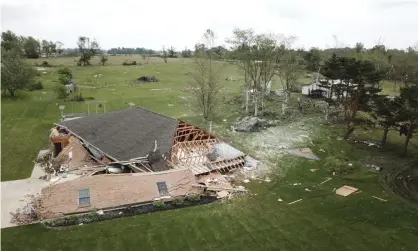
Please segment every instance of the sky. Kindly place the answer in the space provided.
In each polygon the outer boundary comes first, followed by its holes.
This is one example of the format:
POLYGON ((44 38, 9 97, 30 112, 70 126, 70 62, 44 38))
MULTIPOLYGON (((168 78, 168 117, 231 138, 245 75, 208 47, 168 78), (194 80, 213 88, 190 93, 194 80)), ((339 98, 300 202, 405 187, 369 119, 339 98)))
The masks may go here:
POLYGON ((216 45, 226 45, 225 38, 231 37, 233 28, 247 29, 251 28, 257 33, 274 33, 283 36, 297 36, 293 46, 297 48, 308 48, 312 47, 329 48, 337 45, 354 46, 356 42, 362 42, 369 48, 380 42, 391 48, 405 49, 418 43, 418 0, 263 0, 213 0, 209 1, 189 0, 96 0, 1 0, 1 31, 11 30, 19 35, 30 36, 40 39, 63 42, 66 49, 76 47, 77 36, 86 36, 97 40, 103 50, 115 47, 143 47, 159 50, 164 46, 172 46, 178 50, 186 48, 192 49, 196 43, 200 41, 206 29, 212 29, 216 35, 216 45))

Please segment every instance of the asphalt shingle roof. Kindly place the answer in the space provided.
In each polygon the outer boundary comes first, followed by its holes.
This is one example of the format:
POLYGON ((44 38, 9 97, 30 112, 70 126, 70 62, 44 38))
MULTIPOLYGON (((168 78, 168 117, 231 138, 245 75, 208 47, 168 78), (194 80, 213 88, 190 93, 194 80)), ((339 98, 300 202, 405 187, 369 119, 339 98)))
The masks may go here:
POLYGON ((145 156, 154 149, 155 140, 157 140, 157 144, 159 151, 163 154, 169 154, 171 149, 178 122, 177 120, 148 110, 136 107, 132 107, 127 109, 93 116, 84 117, 79 119, 56 123, 65 127, 105 153, 120 161, 127 160, 133 158, 145 156))

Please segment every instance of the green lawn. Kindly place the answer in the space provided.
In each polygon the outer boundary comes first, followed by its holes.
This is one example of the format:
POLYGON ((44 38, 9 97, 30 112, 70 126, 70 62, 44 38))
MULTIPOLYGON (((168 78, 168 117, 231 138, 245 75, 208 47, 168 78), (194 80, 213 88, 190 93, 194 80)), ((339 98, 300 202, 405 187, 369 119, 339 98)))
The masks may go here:
MULTIPOLYGON (((208 205, 149 214, 59 229, 49 229, 36 225, 2 229, 2 250, 206 250, 387 250, 416 250, 418 212, 415 205, 393 194, 384 181, 390 170, 418 166, 413 153, 418 152, 418 139, 412 138, 408 157, 399 158, 399 151, 404 138, 391 131, 388 140, 389 151, 384 152, 352 141, 336 140, 336 136, 341 136, 342 128, 338 126, 327 126, 318 124, 310 125, 318 129, 310 147, 322 160, 316 161, 288 156, 278 160, 272 172, 270 183, 254 181, 244 185, 251 191, 250 195, 224 202, 218 202, 208 205), (333 190, 343 185, 351 185, 360 189, 361 193, 345 197, 336 196, 333 190), (355 168, 353 172, 334 176, 330 173, 331 163, 347 165, 351 162, 355 168), (369 171, 365 166, 372 163, 383 167, 384 173, 378 174, 369 171), (387 202, 376 200, 372 196, 384 198, 387 202), (332 177, 330 181, 320 185, 327 177, 332 177), (298 199, 303 200, 291 205, 287 204, 298 199), (309 172, 314 168, 319 168, 317 172, 309 172)), ((202 124, 195 110, 191 93, 180 91, 188 86, 190 61, 177 59, 165 64, 154 58, 149 65, 124 67, 119 65, 127 56, 109 57, 109 66, 74 67, 72 58, 48 59, 54 65, 64 64, 72 67, 76 83, 80 85, 101 87, 106 82, 107 88, 90 89, 82 88, 83 96, 108 101, 106 107, 108 111, 128 107, 128 102, 171 116, 202 124), (143 75, 155 75, 161 81, 136 87, 128 87, 129 82, 143 75), (102 77, 93 77, 101 73, 102 77)), ((19 100, 2 99, 2 181, 29 177, 33 166, 32 161, 40 149, 47 146, 49 129, 59 118, 58 104, 64 104, 66 112, 87 112, 87 106, 81 103, 75 104, 56 100, 53 90, 57 76, 54 68, 48 68, 42 78, 45 90, 20 93, 19 100)), ((227 129, 237 116, 238 103, 233 105, 223 102, 220 119, 215 125, 215 130, 227 129)), ((354 132, 353 137, 378 140, 381 136, 381 130, 359 130, 354 132)), ((228 100, 238 94, 241 83, 228 81, 224 92, 228 100)), ((224 76, 240 77, 239 73, 233 65, 226 63, 224 76)), ((229 134, 221 134, 228 140, 241 142, 239 138, 229 134)), ((273 88, 280 88, 280 81, 274 80, 273 88)), ((248 146, 236 144, 252 153, 248 146)))
POLYGON ((390 168, 395 161, 405 161, 393 155, 387 156, 366 146, 351 145, 347 142, 332 140, 337 135, 329 133, 328 128, 322 128, 321 140, 314 140, 314 151, 322 158, 335 155, 341 156, 348 162, 352 162, 357 168, 356 172, 341 176, 332 176, 324 170, 323 159, 317 162, 289 156, 282 159, 276 168, 287 168, 286 177, 279 178, 273 174, 271 183, 252 182, 244 185, 251 190, 251 195, 223 203, 219 202, 209 205, 162 212, 60 229, 47 229, 39 225, 11 228, 2 230, 2 250, 9 250, 416 250, 418 212, 415 207, 397 197, 379 183, 379 175, 363 169, 362 160, 371 157, 376 160, 385 157, 384 168, 390 168), (339 197, 332 190, 343 185, 353 185, 363 192, 347 197, 339 197), (330 181, 318 186, 327 177, 333 177, 330 181), (387 202, 376 200, 372 196, 384 198, 387 202), (320 168, 318 172, 310 172, 309 168, 320 168), (302 198, 300 202, 290 205, 288 203, 302 198), (293 183, 303 183, 294 187, 293 183), (329 135, 331 140, 325 140, 329 135), (323 149, 325 153, 317 151, 323 149), (280 197, 284 202, 279 202, 280 197), (307 192, 305 188, 312 190, 307 192))

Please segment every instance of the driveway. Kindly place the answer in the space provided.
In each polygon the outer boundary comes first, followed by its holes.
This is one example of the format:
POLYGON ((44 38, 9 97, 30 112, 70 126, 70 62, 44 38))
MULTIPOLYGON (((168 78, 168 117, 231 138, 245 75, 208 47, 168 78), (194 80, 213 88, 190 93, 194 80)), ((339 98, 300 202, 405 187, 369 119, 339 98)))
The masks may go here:
POLYGON ((29 195, 33 195, 40 194, 42 188, 48 186, 50 182, 39 179, 39 177, 45 174, 41 167, 37 163, 32 172, 31 177, 27 179, 1 182, 1 228, 5 228, 15 226, 15 225, 10 223, 11 218, 10 212, 15 213, 18 208, 22 209, 30 200, 26 197, 29 195))

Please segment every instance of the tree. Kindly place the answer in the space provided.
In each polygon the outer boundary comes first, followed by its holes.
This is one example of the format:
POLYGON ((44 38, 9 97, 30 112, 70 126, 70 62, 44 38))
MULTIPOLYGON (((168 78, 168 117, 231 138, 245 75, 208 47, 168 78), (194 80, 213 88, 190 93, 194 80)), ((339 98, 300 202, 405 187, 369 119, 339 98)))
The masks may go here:
POLYGON ((77 45, 80 53, 79 64, 85 66, 90 65, 90 61, 92 57, 93 57, 98 53, 99 49, 99 45, 97 41, 94 41, 90 42, 90 38, 82 36, 81 35, 78 39, 77 45))
POLYGON ((104 54, 101 54, 100 57, 100 61, 104 67, 105 64, 108 60, 108 56, 104 54))
POLYGON ((148 64, 149 63, 149 59, 150 57, 146 54, 142 54, 141 56, 145 64, 148 64))
POLYGON ((1 90, 9 92, 10 96, 15 97, 17 90, 23 90, 26 86, 32 82, 36 74, 33 68, 28 65, 17 55, 12 51, 2 51, 1 76, 1 90))
POLYGON ((377 98, 380 91, 379 84, 384 76, 383 72, 377 69, 375 65, 370 61, 358 60, 354 58, 339 57, 334 54, 325 64, 322 72, 324 76, 333 81, 329 86, 331 90, 331 95, 327 98, 331 100, 335 99, 338 104, 343 107, 343 113, 346 124, 346 129, 344 134, 344 138, 347 139, 354 130, 357 125, 371 122, 357 116, 359 111, 368 112, 372 111, 373 100, 377 98))
POLYGON ((307 63, 307 70, 312 71, 318 71, 318 69, 322 60, 322 58, 319 49, 315 48, 311 48, 308 53, 307 52, 304 56, 304 58, 307 63))
POLYGON ((408 146, 411 139, 415 130, 417 129, 418 125, 418 80, 415 80, 414 82, 400 89, 400 101, 402 105, 400 115, 401 120, 407 122, 403 126, 406 131, 406 137, 403 150, 403 154, 406 155, 408 146))
POLYGON ((164 60, 165 63, 167 63, 167 60, 168 54, 166 49, 164 45, 162 48, 162 56, 164 60))
POLYGON ((15 55, 20 54, 22 51, 21 42, 19 38, 16 34, 9 30, 5 31, 7 32, 2 32, 2 36, 1 46, 4 51, 8 51, 15 50, 15 55))
POLYGON ((40 56, 39 52, 40 48, 40 46, 39 42, 35 39, 33 37, 29 36, 24 41, 23 47, 25 52, 26 57, 31 58, 39 58, 40 56))
POLYGON ((399 99, 392 99, 380 94, 374 101, 374 117, 378 119, 378 123, 383 127, 383 133, 381 141, 381 146, 385 148, 388 133, 391 128, 395 128, 398 126, 400 109, 401 109, 399 99))
POLYGON ((173 58, 177 57, 176 56, 176 53, 174 48, 172 45, 168 50, 168 57, 173 58))
POLYGON ((297 82, 297 80, 301 74, 302 70, 301 63, 300 65, 298 56, 295 51, 291 49, 291 45, 296 38, 292 37, 284 41, 281 47, 283 51, 283 56, 279 62, 278 73, 281 82, 286 96, 285 102, 283 105, 283 114, 285 111, 285 106, 289 103, 291 91, 297 82))
POLYGON ((63 48, 63 43, 59 41, 57 41, 56 44, 56 51, 59 56, 61 56, 63 52, 62 46, 63 48))
POLYGON ((51 48, 49 42, 45 40, 42 40, 42 50, 45 56, 46 57, 48 58, 49 57, 51 52, 51 48))
POLYGON ((192 57, 192 51, 186 48, 184 48, 186 49, 182 51, 181 54, 183 58, 188 58, 192 57))
MULTIPOLYGON (((197 54, 192 65, 192 79, 189 83, 192 85, 194 94, 197 102, 198 107, 203 115, 204 122, 209 123, 209 131, 211 131, 211 124, 216 114, 219 103, 222 86, 220 82, 221 67, 213 62, 212 55, 206 51, 202 50, 197 52, 197 54)), ((215 38, 214 32, 208 29, 203 35, 203 39, 206 45, 213 45, 215 38)))
POLYGON ((357 43, 356 43, 355 47, 355 51, 357 54, 361 54, 364 50, 364 44, 360 42, 359 42, 357 43))
POLYGON ((61 85, 65 85, 71 80, 73 76, 72 73, 70 69, 66 67, 61 67, 63 68, 58 69, 57 74, 58 72, 58 79, 61 85))
POLYGON ((238 68, 244 72, 244 79, 246 87, 246 100, 245 102, 246 112, 248 112, 248 94, 250 90, 252 91, 254 100, 254 116, 258 116, 258 104, 260 93, 261 95, 262 101, 265 94, 266 85, 276 73, 277 64, 281 56, 279 44, 276 38, 275 34, 255 34, 253 30, 248 30, 234 29, 232 38, 228 39, 227 42, 232 45, 234 57, 238 59, 237 64, 238 68))

